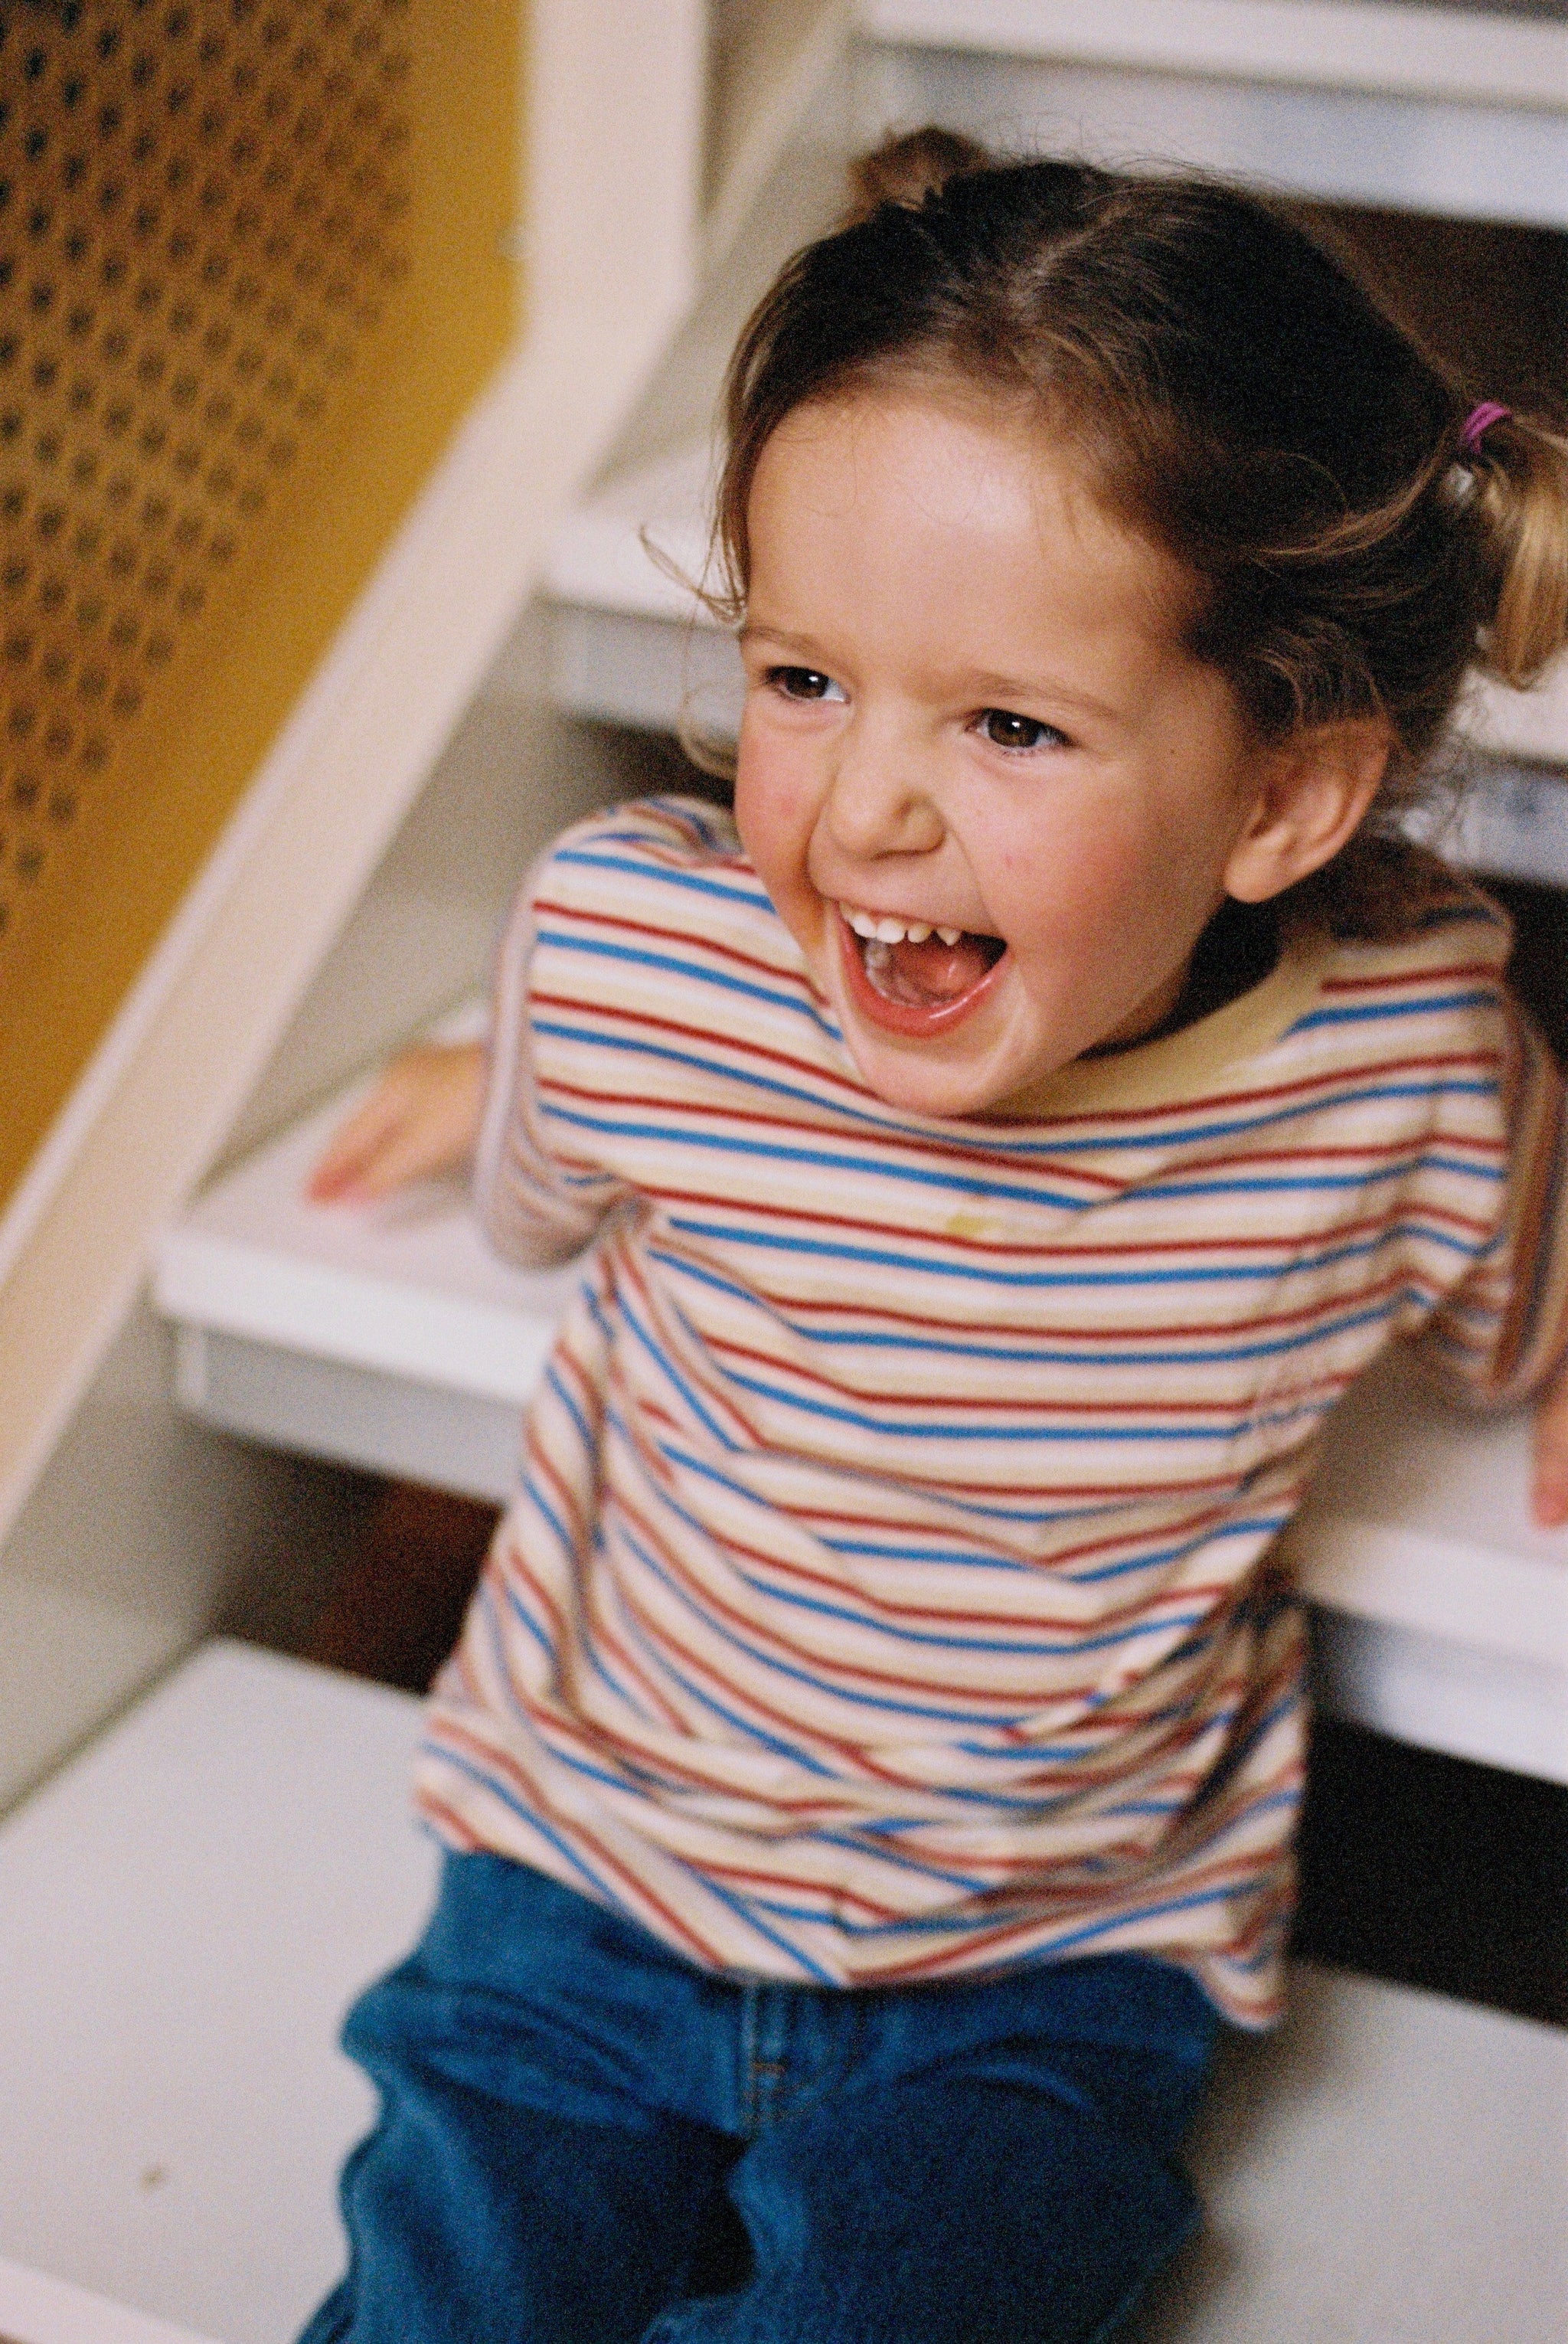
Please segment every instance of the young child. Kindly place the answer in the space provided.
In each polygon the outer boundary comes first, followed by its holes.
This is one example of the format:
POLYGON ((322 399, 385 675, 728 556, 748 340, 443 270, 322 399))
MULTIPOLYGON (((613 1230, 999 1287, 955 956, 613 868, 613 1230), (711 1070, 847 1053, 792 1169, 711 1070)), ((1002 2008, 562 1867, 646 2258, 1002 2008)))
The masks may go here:
MULTIPOLYGON (((930 134, 872 158, 858 217, 790 262, 749 323, 732 367, 718 536, 748 674, 732 821, 692 800, 637 803, 579 824, 535 869, 502 945, 488 1074, 471 1052, 406 1060, 321 1167, 317 1194, 361 1197, 477 1146, 478 1207, 499 1249, 529 1264, 590 1250, 528 1427, 524 1477, 431 1708, 417 1799, 448 1853, 440 1903, 419 1950, 356 2006, 346 2037, 385 2103, 342 2185, 352 2265, 307 2337, 610 2344, 1076 2344, 1111 2335, 1196 2219, 1177 2157, 1221 2016, 1261 2027, 1278 2015, 1304 1732, 1302 1616, 1271 1557, 1334 1401, 1393 1339, 1488 1406, 1545 1387, 1563 1352, 1568 1291, 1562 1088, 1501 980, 1509 935, 1486 899, 1401 842, 1397 822, 1472 663, 1523 682, 1561 645, 1568 615, 1568 447, 1455 387, 1297 229, 1229 187, 1044 162, 997 167, 930 134)), ((1557 1379, 1538 1417, 1537 1514, 1568 1517, 1568 1389, 1557 1379)))

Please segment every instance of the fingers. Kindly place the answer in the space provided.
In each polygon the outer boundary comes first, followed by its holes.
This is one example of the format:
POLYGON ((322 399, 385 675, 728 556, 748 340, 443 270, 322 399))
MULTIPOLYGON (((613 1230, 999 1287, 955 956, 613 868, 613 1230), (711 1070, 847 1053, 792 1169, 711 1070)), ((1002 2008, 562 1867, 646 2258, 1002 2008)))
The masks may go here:
POLYGON ((401 1112, 397 1094, 385 1078, 370 1099, 339 1128, 310 1174, 306 1191, 314 1202, 341 1201, 357 1192, 360 1183, 371 1173, 378 1157, 398 1129, 401 1112))
POLYGON ((1563 1369, 1549 1387, 1538 1405, 1534 1433, 1534 1466, 1533 1486, 1533 1510, 1536 1521, 1542 1527, 1557 1528, 1568 1522, 1568 1369, 1563 1369))
POLYGON ((366 1135, 360 1144, 344 1153, 341 1158, 324 1159, 310 1180, 307 1192, 313 1201, 361 1204, 377 1201, 403 1187, 448 1168, 419 1127, 399 1121, 378 1132, 366 1135))
POLYGON ((369 1203, 413 1181, 459 1169, 470 1160, 476 1144, 483 1096, 486 1056, 480 1044, 451 1046, 427 1046, 407 1052, 390 1064, 371 1095, 333 1137, 307 1181, 307 1195, 316 1203, 369 1203))

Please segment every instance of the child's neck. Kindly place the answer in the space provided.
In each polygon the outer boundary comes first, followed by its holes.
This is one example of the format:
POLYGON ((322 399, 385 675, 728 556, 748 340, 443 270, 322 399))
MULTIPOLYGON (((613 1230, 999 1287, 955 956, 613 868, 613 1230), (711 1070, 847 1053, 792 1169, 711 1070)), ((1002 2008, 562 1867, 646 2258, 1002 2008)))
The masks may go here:
POLYGON ((1250 991, 1271 973, 1280 954, 1280 925, 1276 907, 1272 903, 1251 904, 1227 898, 1202 933, 1194 948, 1182 991, 1173 1008, 1158 1025, 1127 1042, 1101 1046, 1082 1054, 1087 1057, 1102 1057, 1157 1041, 1196 1023, 1250 991))

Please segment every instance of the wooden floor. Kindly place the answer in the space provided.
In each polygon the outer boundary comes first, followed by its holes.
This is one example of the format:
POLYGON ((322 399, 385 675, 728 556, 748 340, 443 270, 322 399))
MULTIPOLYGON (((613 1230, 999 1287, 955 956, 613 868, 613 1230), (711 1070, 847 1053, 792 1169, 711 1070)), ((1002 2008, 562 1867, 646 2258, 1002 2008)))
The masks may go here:
MULTIPOLYGON (((1315 1725, 1309 1793, 1302 1823, 1296 1951, 1316 1962, 1568 2026, 1568 1789, 1427 1752, 1322 1718, 1315 1725)), ((496 1518, 491 1508, 408 1484, 345 1475, 352 1484, 353 1538, 347 1561, 313 1614, 280 1638, 275 1621, 266 1638, 321 1663, 407 1691, 423 1691, 453 1642, 496 1518)))

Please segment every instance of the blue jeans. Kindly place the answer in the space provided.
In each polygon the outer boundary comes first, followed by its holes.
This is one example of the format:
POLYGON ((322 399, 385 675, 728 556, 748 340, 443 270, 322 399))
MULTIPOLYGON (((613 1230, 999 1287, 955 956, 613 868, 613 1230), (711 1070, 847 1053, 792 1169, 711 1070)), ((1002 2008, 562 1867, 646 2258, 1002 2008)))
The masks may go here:
POLYGON ((1208 2065, 1215 2023, 1201 1992, 1175 1966, 1129 1954, 1041 1965, 978 1981, 849 1991, 705 1973, 621 1917, 504 1858, 448 1856, 441 1897, 420 1947, 351 2010, 344 2040, 383 2095, 378 2126, 349 2158, 341 2182, 350 2269, 304 2333, 306 2344, 1086 2344, 1112 2335, 1151 2278, 1197 2224, 1195 2197, 1175 2160, 1208 2065))

